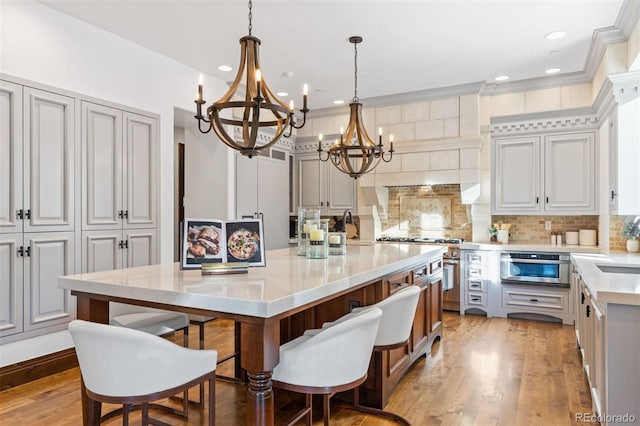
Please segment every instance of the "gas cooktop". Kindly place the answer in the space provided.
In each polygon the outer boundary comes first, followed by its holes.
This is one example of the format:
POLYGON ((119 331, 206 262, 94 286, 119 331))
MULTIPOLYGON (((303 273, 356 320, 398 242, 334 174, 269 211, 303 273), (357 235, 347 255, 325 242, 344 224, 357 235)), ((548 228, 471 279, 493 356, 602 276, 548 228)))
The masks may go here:
POLYGON ((384 236, 376 239, 376 241, 381 242, 405 242, 420 243, 443 244, 460 244, 464 241, 463 239, 455 238, 448 239, 444 238, 425 238, 403 237, 388 237, 384 236))

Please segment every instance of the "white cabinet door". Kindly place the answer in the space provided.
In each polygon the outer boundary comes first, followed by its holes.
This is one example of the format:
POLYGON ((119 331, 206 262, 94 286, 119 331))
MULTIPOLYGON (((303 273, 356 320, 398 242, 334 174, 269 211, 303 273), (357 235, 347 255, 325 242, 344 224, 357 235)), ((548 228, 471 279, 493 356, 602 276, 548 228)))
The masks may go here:
POLYGON ((151 265, 156 263, 156 249, 157 245, 156 240, 156 229, 136 229, 124 231, 123 240, 125 243, 124 255, 126 256, 126 263, 125 267, 133 267, 151 265))
POLYGON ((122 222, 118 214, 123 210, 122 199, 122 112, 116 109, 87 102, 82 102, 82 167, 83 219, 82 229, 122 229, 122 222))
POLYGON ((541 210, 540 195, 541 168, 540 157, 540 138, 536 136, 504 139, 496 139, 494 147, 494 213, 509 212, 535 212, 541 210))
POLYGON ((323 171, 324 164, 318 158, 298 158, 299 194, 298 198, 300 206, 305 207, 324 207, 324 203, 322 187, 323 171))
POLYGON ((325 163, 327 179, 327 193, 326 205, 331 212, 341 214, 346 209, 355 209, 356 191, 356 183, 354 179, 338 170, 338 169, 328 162, 325 163))
POLYGON ((23 138, 23 188, 24 192, 23 207, 25 211, 24 232, 49 231, 74 231, 74 205, 75 201, 74 188, 74 151, 75 147, 74 136, 74 99, 69 97, 31 88, 24 87, 23 100, 24 113, 23 138))
POLYGON ((612 126, 610 134, 610 180, 613 184, 608 195, 610 200, 610 207, 615 215, 637 215, 640 210, 640 170, 638 166, 640 162, 640 119, 640 97, 618 105, 617 109, 610 118, 612 126))
POLYGON ((23 206, 22 197, 22 145, 23 141, 22 130, 22 86, 0 80, 0 233, 9 233, 22 232, 22 221, 18 219, 17 212, 23 206))
POLYGON ((356 183, 354 179, 341 172, 329 162, 322 162, 316 157, 298 158, 299 194, 300 206, 305 207, 320 207, 323 214, 342 214, 345 209, 355 209, 356 205, 356 183))
POLYGON ((262 217, 265 236, 265 249, 275 249, 288 247, 289 226, 288 203, 288 166, 286 161, 263 158, 259 158, 258 167, 258 177, 259 177, 257 194, 258 206, 258 210, 262 217))
POLYGON ((157 124, 156 119, 128 112, 123 113, 124 124, 123 181, 125 185, 123 191, 125 228, 156 228, 157 166, 157 124))
POLYGON ((250 159, 237 153, 236 158, 236 218, 253 217, 257 214, 263 219, 265 249, 283 248, 288 246, 288 208, 289 202, 288 185, 288 165, 287 161, 272 158, 256 157, 250 159))
POLYGON ((82 273, 105 271, 123 268, 122 241, 122 231, 116 230, 105 230, 103 231, 84 231, 82 234, 82 273))
POLYGON ((236 218, 249 217, 254 217, 259 212, 258 201, 258 182, 259 178, 258 171, 258 162, 262 159, 258 157, 249 158, 240 154, 236 154, 236 218))
POLYGON ((595 196, 595 133, 580 133, 578 134, 569 134, 545 136, 544 150, 545 154, 545 211, 550 212, 560 211, 565 213, 571 211, 583 213, 591 212, 596 213, 595 196))
POLYGON ((70 322, 72 313, 69 291, 58 288, 58 276, 68 275, 74 272, 73 263, 74 247, 73 249, 74 232, 53 232, 51 233, 40 233, 24 234, 25 249, 29 249, 29 256, 25 257, 24 276, 24 331, 70 322))
POLYGON ((15 234, 0 234, 0 337, 6 336, 22 332, 23 328, 23 258, 18 255, 18 250, 22 245, 22 233, 15 234))

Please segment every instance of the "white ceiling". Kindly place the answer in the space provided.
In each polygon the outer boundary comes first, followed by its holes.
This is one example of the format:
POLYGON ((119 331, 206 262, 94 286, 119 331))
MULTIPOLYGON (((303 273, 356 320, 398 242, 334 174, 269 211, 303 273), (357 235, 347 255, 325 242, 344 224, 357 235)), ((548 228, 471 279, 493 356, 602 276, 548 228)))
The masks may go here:
MULTIPOLYGON (((358 95, 365 103, 368 98, 481 82, 493 83, 496 76, 505 74, 511 76, 509 82, 545 77, 545 69, 559 67, 562 75, 584 71, 595 30, 616 26, 623 0, 556 0, 536 1, 514 0, 424 0, 405 1, 253 0, 253 34, 262 40, 261 63, 264 78, 274 91, 286 91, 299 106, 303 82, 310 85, 309 107, 313 110, 330 107, 336 98, 348 103, 353 96, 354 80, 353 45, 347 41, 350 35, 362 35, 365 41, 358 46, 358 95), (567 36, 559 40, 546 40, 544 35, 553 31, 565 31, 567 36), (296 74, 291 79, 283 76, 288 70, 296 74)), ((159 0, 151 1, 91 0, 41 0, 47 5, 204 72, 228 81, 233 79, 239 59, 239 38, 248 34, 247 2, 238 0, 159 0), (225 73, 216 68, 224 64, 231 65, 235 71, 225 73)), ((208 97, 205 84, 205 100, 214 101, 208 97)))

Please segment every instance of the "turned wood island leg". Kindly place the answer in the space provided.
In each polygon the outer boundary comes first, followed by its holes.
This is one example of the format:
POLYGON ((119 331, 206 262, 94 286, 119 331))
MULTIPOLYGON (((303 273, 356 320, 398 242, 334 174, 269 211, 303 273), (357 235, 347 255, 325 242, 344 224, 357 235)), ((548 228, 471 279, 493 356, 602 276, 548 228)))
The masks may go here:
POLYGON ((272 371, 279 362, 280 323, 278 319, 265 319, 259 322, 243 322, 241 326, 241 358, 242 366, 247 372, 249 382, 247 390, 248 395, 246 425, 258 425, 273 426, 275 413, 274 408, 274 398, 271 380, 272 371))

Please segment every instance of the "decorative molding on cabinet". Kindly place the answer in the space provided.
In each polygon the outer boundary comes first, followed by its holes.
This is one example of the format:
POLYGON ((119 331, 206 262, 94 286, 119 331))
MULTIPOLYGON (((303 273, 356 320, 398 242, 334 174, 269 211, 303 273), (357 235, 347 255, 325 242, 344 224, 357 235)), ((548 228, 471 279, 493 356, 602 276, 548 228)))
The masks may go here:
MULTIPOLYGON (((277 148, 284 149, 290 151, 294 151, 295 140, 296 140, 295 136, 286 137, 282 136, 280 138, 272 148, 277 148)), ((257 137, 257 140, 261 142, 268 143, 273 137, 274 131, 270 129, 259 130, 257 137)), ((238 141, 242 141, 242 129, 238 127, 234 127, 234 138, 238 141)))
POLYGON ((492 136, 503 135, 509 135, 522 134, 530 132, 563 131, 568 131, 594 129, 599 128, 599 121, 595 115, 588 115, 565 117, 558 117, 534 119, 499 123, 492 123, 491 128, 491 132, 492 136))

